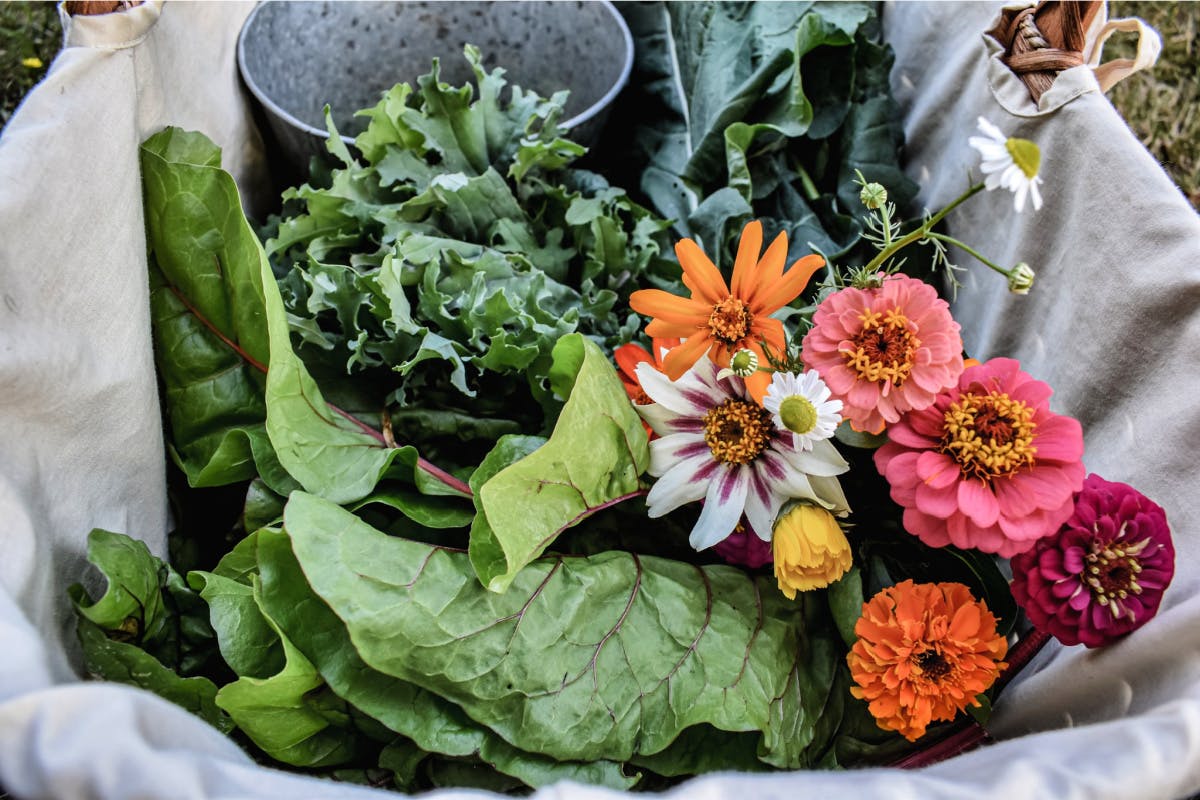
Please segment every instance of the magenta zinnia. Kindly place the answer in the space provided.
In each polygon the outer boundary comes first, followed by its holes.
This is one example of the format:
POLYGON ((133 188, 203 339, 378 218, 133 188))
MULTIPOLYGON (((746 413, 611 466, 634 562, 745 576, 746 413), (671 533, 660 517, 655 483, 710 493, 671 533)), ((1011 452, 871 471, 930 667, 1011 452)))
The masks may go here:
POLYGON ((928 283, 901 275, 886 277, 879 288, 862 289, 849 287, 832 294, 817 307, 812 328, 803 339, 802 357, 805 364, 818 372, 835 397, 843 402, 842 414, 855 430, 880 433, 887 424, 897 422, 903 413, 928 407, 942 390, 953 386, 963 369, 960 327, 951 317, 947 304, 928 283))
POLYGON ((888 428, 888 442, 875 453, 875 464, 891 485, 891 497, 904 508, 903 527, 929 545, 971 548, 1010 557, 1031 548, 1038 539, 1052 534, 1070 517, 1084 476, 1082 431, 1078 421, 1049 411, 1050 387, 1021 371, 1016 360, 997 358, 963 371, 957 386, 938 396, 933 406, 909 414, 888 428))
POLYGON ((1052 635, 1065 644, 1099 647, 1136 629, 1155 615, 1174 571, 1174 550, 1163 509, 1128 485, 1089 474, 1075 502, 1073 514, 1057 535, 1040 540, 1033 549, 1012 558, 1012 593, 1035 627, 1052 635))

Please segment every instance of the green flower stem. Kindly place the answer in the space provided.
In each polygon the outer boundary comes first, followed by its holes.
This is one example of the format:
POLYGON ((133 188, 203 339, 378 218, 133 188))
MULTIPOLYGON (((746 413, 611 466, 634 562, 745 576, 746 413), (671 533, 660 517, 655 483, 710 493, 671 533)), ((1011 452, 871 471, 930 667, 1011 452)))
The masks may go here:
POLYGON ((936 239, 952 246, 956 246, 993 270, 1006 277, 1010 276, 1011 269, 1006 269, 998 265, 986 258, 976 250, 959 240, 944 234, 934 233, 929 233, 928 238, 936 239))
POLYGON ((933 227, 951 211, 971 197, 984 189, 984 184, 980 183, 973 186, 918 228, 886 247, 867 264, 865 271, 870 272, 876 269, 900 250, 912 243, 929 237, 933 227))
POLYGON ((885 249, 893 243, 891 223, 888 207, 888 203, 884 202, 879 208, 880 213, 883 226, 883 234, 885 238, 885 249))

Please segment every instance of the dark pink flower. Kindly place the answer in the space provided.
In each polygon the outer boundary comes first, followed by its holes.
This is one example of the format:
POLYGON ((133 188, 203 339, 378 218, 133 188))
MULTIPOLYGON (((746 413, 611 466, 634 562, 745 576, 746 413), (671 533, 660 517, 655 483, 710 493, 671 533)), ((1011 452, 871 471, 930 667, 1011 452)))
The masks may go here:
POLYGON ((773 550, 771 541, 762 539, 749 527, 743 517, 736 527, 733 533, 714 546, 715 552, 728 563, 755 569, 773 562, 773 550))
POLYGON ((887 429, 888 442, 875 452, 876 467, 889 480, 892 498, 904 508, 903 527, 930 546, 953 545, 1011 557, 1032 547, 1038 539, 1053 534, 1070 516, 1084 476, 1082 431, 1078 421, 1049 411, 1050 387, 1023 372, 1015 360, 998 358, 964 370, 956 386, 939 395, 930 407, 911 411, 887 429))
POLYGON ((1033 549, 1012 558, 1012 593, 1035 627, 1070 645, 1101 646, 1138 628, 1155 615, 1174 571, 1174 551, 1164 510, 1129 485, 1107 481, 1094 474, 1087 477, 1074 505, 1074 513, 1056 535, 1038 541, 1033 549))

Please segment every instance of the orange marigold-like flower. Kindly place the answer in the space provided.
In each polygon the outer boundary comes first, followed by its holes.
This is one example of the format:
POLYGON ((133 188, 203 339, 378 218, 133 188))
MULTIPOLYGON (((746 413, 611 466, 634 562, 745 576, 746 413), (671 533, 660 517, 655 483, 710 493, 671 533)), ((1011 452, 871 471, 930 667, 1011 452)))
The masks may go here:
MULTIPOLYGON (((768 363, 759 342, 765 341, 775 356, 785 350, 785 333, 781 322, 769 316, 799 296, 813 275, 826 262, 817 254, 798 259, 786 273, 787 233, 781 232, 759 259, 763 238, 762 223, 753 220, 743 228, 731 281, 728 287, 720 272, 692 239, 683 239, 674 246, 683 272, 683 282, 691 292, 691 298, 683 298, 658 289, 638 290, 631 295, 630 306, 639 313, 653 317, 646 330, 650 336, 681 337, 686 341, 672 350, 664 361, 664 371, 673 382, 679 378, 705 354, 720 367, 728 367, 731 355, 741 349, 754 351, 762 365, 768 363)), ((762 370, 746 378, 746 386, 754 398, 761 401, 772 376, 762 370)))
POLYGON ((847 658, 856 685, 849 689, 854 696, 868 701, 870 711, 881 728, 898 732, 911 742, 919 739, 932 721, 950 721, 966 706, 979 704, 975 697, 989 688, 1003 668, 1008 642, 996 632, 996 620, 983 601, 977 601, 966 586, 958 583, 917 584, 908 580, 880 592, 865 604, 854 630, 858 638, 847 658))

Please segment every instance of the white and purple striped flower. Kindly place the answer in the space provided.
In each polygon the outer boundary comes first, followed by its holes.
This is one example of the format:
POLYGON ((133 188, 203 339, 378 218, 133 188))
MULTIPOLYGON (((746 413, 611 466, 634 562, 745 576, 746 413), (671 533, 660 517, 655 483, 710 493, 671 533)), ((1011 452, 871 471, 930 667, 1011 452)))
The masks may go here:
POLYGON ((636 407, 660 438, 651 441, 649 474, 659 478, 647 496, 649 517, 660 517, 685 504, 704 499, 704 508, 689 538, 693 547, 703 551, 730 536, 744 512, 750 527, 762 538, 768 541, 779 509, 788 499, 805 499, 816 503, 841 516, 849 510, 837 476, 850 468, 828 439, 814 442, 811 450, 802 451, 794 446, 792 432, 778 427, 772 414, 752 399, 741 377, 719 377, 720 368, 705 356, 675 382, 646 365, 638 365, 637 376, 643 390, 653 403, 636 407))

